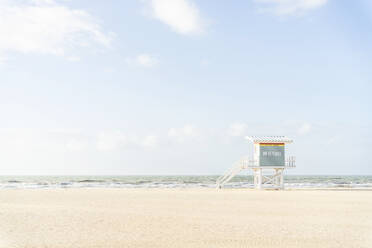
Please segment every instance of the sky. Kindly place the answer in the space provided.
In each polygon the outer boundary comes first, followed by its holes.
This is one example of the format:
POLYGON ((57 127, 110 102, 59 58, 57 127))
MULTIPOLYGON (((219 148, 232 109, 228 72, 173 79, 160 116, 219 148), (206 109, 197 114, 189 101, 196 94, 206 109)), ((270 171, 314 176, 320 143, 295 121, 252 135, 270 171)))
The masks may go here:
POLYGON ((140 175, 221 174, 238 160, 250 153, 251 146, 244 136, 286 135, 295 141, 287 146, 287 154, 296 156, 297 167, 288 174, 372 175, 372 117, 371 113, 372 71, 372 3, 368 0, 349 1, 345 0, 155 0, 0 0, 0 175, 140 175))

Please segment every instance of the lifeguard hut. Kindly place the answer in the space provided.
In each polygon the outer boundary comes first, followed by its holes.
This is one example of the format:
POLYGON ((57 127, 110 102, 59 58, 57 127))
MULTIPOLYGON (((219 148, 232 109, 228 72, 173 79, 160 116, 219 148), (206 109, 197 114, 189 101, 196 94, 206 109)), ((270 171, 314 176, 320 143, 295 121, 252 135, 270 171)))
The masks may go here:
POLYGON ((253 136, 249 136, 245 138, 253 144, 253 151, 251 155, 240 160, 222 176, 218 178, 216 183, 218 188, 221 188, 236 175, 243 170, 252 170, 254 178, 254 187, 257 189, 262 189, 266 185, 270 185, 272 188, 283 189, 284 187, 283 173, 285 169, 295 167, 295 156, 285 156, 285 145, 293 142, 293 140, 283 136, 265 136, 261 137, 253 136))

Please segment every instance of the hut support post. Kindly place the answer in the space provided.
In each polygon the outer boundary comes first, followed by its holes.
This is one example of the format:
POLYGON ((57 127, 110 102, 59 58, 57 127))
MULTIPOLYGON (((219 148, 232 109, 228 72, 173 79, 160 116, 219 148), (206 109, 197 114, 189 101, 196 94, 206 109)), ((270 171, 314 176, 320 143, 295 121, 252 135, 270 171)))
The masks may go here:
POLYGON ((280 184, 279 185, 280 189, 284 189, 284 182, 283 175, 284 169, 281 169, 280 172, 280 184))
POLYGON ((277 175, 276 178, 276 186, 280 189, 284 189, 284 185, 283 174, 284 169, 280 168, 276 169, 275 170, 275 174, 277 175))
POLYGON ((255 168, 253 169, 254 177, 254 188, 259 189, 263 189, 263 185, 268 184, 272 184, 275 188, 280 189, 284 189, 284 183, 283 176, 284 168, 275 168, 267 169, 272 171, 274 169, 274 174, 263 174, 263 168, 255 168))
POLYGON ((254 185, 256 189, 262 189, 262 182, 263 184, 262 175, 262 169, 260 168, 255 168, 254 171, 254 184, 256 185, 254 185))

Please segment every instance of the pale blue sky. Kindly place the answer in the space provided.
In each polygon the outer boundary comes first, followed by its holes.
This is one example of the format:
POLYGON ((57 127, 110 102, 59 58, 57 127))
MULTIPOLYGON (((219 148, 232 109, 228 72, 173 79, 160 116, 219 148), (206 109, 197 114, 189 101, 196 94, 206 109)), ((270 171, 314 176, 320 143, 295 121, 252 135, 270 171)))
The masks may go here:
POLYGON ((243 137, 247 135, 287 135, 295 140, 289 147, 288 155, 296 155, 298 167, 291 174, 372 174, 372 160, 370 154, 372 134, 371 96, 372 86, 372 4, 367 0, 351 1, 321 0, 244 0, 239 1, 163 0, 128 0, 124 1, 104 0, 0 0, 0 174, 220 174, 248 152, 250 145, 243 137))

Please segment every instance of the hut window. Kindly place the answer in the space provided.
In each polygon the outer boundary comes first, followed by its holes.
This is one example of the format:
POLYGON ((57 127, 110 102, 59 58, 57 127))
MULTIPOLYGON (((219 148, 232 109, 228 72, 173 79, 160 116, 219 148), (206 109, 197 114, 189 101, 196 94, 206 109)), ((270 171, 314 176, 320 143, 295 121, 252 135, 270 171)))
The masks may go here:
POLYGON ((263 156, 271 156, 280 157, 281 156, 281 152, 274 151, 271 151, 267 152, 263 152, 263 156))

